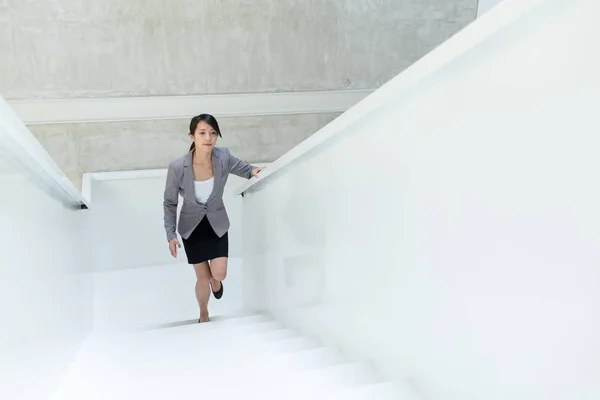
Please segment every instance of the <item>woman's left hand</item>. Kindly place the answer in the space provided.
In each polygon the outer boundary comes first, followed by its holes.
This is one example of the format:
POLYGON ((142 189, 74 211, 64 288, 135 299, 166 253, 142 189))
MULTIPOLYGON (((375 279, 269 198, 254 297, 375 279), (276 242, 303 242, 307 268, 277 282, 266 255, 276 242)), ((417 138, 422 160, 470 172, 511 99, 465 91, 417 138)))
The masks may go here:
POLYGON ((257 177, 260 172, 265 168, 263 167, 257 167, 252 170, 252 177, 257 177))

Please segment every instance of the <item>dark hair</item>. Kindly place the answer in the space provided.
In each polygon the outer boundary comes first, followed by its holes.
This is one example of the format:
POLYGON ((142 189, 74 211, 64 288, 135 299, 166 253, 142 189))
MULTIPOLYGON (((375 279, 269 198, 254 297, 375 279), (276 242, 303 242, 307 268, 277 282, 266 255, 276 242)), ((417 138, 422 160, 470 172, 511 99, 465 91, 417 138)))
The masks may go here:
MULTIPOLYGON (((200 114, 200 115, 193 117, 191 120, 189 128, 190 133, 188 134, 192 135, 195 133, 197 126, 199 122, 203 121, 210 125, 217 133, 219 137, 222 137, 218 123, 216 119, 212 115, 208 114, 200 114)), ((195 143, 193 142, 190 147, 189 151, 195 150, 195 143)))

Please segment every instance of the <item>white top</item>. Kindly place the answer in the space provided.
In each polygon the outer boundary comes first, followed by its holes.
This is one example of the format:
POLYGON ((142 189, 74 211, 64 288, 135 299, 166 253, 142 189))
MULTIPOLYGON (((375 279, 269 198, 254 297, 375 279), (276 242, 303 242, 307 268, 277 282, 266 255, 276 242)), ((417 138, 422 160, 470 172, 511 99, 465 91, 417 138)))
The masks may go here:
POLYGON ((214 186, 214 177, 207 180, 201 181, 194 181, 195 197, 198 202, 202 203, 206 203, 213 190, 214 186))

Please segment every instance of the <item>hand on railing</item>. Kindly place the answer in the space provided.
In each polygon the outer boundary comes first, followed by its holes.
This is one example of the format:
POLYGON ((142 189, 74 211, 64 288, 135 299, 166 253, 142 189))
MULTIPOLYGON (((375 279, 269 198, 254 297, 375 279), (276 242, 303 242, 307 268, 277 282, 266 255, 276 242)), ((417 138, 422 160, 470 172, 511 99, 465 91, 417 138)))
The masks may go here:
POLYGON ((258 174, 266 167, 257 167, 252 170, 252 177, 258 177, 258 174))

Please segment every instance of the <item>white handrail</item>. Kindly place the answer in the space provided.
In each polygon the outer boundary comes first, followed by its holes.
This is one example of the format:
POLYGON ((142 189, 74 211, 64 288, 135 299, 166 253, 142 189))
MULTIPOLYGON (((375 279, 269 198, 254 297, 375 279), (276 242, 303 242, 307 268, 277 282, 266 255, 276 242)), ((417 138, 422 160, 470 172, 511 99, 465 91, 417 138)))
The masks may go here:
POLYGON ((1 95, 0 97, 0 145, 8 149, 10 155, 37 180, 41 187, 68 207, 77 208, 88 207, 89 205, 86 200, 34 136, 18 117, 1 95))
POLYGON ((348 127, 360 120, 376 109, 390 101, 399 99, 402 93, 442 67, 456 59, 518 19, 547 0, 505 0, 476 20, 438 47, 416 62, 404 71, 358 103, 343 114, 278 159, 262 172, 260 178, 253 178, 238 190, 236 194, 243 194, 259 182, 263 181, 272 175, 333 137, 346 131, 348 127))

